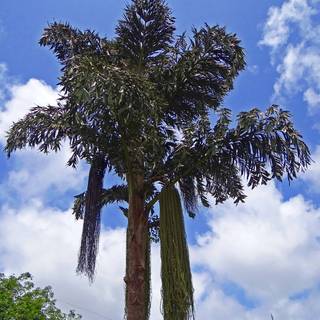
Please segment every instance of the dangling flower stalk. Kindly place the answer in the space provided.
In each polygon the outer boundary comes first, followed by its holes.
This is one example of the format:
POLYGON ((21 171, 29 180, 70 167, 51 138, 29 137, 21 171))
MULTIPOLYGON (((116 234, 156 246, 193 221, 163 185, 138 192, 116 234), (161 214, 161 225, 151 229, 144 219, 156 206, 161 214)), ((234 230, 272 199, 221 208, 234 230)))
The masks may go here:
POLYGON ((106 161, 102 155, 99 155, 95 158, 94 158, 91 164, 88 181, 87 190, 85 194, 85 209, 81 244, 78 261, 77 272, 86 274, 91 281, 93 281, 98 250, 100 233, 101 217, 101 199, 103 191, 103 180, 106 168, 106 161))
POLYGON ((161 192, 160 201, 160 236, 161 258, 162 295, 162 309, 165 320, 183 320, 194 319, 194 311, 193 290, 189 256, 184 223, 183 213, 179 193, 175 187, 171 186, 166 188, 161 192))

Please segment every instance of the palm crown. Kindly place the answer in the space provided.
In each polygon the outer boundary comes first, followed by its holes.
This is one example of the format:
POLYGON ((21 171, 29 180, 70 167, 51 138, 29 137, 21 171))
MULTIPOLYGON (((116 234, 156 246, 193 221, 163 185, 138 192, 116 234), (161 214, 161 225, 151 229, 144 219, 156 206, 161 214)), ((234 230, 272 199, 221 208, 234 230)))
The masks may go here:
POLYGON ((265 112, 256 109, 238 114, 235 125, 231 120, 231 110, 222 107, 223 98, 233 87, 233 80, 245 66, 243 50, 236 35, 227 33, 223 27, 206 25, 199 29, 193 29, 190 38, 185 35, 175 36, 174 19, 164 0, 134 0, 126 9, 122 20, 118 23, 115 39, 110 40, 88 30, 83 32, 67 24, 53 23, 45 29, 40 44, 51 48, 63 67, 60 79, 61 93, 57 106, 35 107, 21 120, 13 124, 8 134, 6 150, 10 156, 12 151, 28 146, 38 147, 41 152, 58 151, 63 141, 69 142, 73 154, 67 164, 76 167, 81 158, 91 165, 87 191, 76 197, 74 209, 77 218, 85 218, 78 266, 78 270, 93 278, 100 230, 100 213, 102 206, 114 202, 128 202, 128 207, 120 207, 128 219, 127 270, 125 280, 127 284, 126 304, 128 319, 147 319, 149 310, 150 240, 160 241, 161 247, 163 293, 163 311, 165 319, 186 319, 193 316, 192 283, 179 194, 176 189, 178 185, 187 212, 192 216, 196 215, 198 203, 209 207, 208 193, 219 203, 231 197, 237 203, 245 199, 243 184, 246 179, 253 188, 274 178, 281 180, 285 175, 291 180, 310 164, 310 153, 301 136, 294 128, 289 113, 274 105, 265 112), (143 216, 144 232, 140 245, 143 255, 141 284, 134 284, 142 292, 138 302, 132 301, 134 281, 130 273, 131 239, 139 232, 134 216, 143 216), (124 182, 109 189, 103 189, 104 174, 113 170, 124 182), (129 309, 135 303, 143 306, 140 317, 129 309), (135 195, 141 199, 140 214, 136 204, 135 195), (160 213, 155 213, 154 206, 160 200, 160 213))

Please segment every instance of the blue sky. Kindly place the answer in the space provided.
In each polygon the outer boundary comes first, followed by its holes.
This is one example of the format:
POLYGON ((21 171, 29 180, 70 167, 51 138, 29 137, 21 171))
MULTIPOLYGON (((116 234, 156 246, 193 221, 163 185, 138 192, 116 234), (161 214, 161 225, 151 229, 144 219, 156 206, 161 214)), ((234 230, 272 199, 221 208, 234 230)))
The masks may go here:
MULTIPOLYGON (((314 320, 320 316, 320 241, 320 44, 320 0, 243 1, 171 0, 169 4, 177 20, 177 32, 190 31, 192 26, 198 27, 206 22, 211 25, 225 25, 228 31, 238 35, 246 52, 247 68, 237 79, 234 89, 225 100, 224 104, 237 112, 258 106, 263 110, 272 103, 276 103, 291 111, 296 125, 311 148, 314 161, 309 171, 301 176, 289 186, 287 182, 274 184, 248 192, 247 204, 235 207, 229 202, 209 210, 202 210, 194 221, 187 220, 197 308, 197 319, 221 319, 254 320, 270 319, 271 312, 277 319, 314 320)), ((39 285, 53 284, 59 305, 65 309, 76 308, 87 319, 121 319, 123 305, 124 239, 124 220, 114 207, 105 210, 96 282, 89 287, 87 280, 74 275, 81 230, 81 225, 73 220, 70 211, 73 196, 85 189, 87 168, 83 163, 77 171, 64 166, 70 152, 65 146, 61 153, 45 156, 31 150, 19 152, 9 160, 0 153, 0 270, 8 273, 30 271, 39 285)), ((56 102, 59 67, 52 53, 37 44, 44 26, 53 21, 69 22, 80 29, 92 29, 111 38, 117 21, 121 16, 125 1, 80 0, 32 0, 28 1, 2 0, 0 4, 0 145, 4 145, 6 131, 11 123, 19 119, 34 105, 44 105, 56 102)), ((160 319, 159 249, 156 245, 153 249, 153 296, 152 319, 160 319)))

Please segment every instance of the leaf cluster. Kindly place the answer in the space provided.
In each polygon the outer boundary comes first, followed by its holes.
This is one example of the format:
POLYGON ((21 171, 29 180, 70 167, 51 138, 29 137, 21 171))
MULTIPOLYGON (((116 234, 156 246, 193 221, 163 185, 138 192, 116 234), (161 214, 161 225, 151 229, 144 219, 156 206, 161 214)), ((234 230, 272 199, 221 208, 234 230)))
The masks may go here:
POLYGON ((53 293, 51 287, 37 288, 33 284, 31 275, 28 273, 24 273, 18 276, 14 276, 14 275, 7 277, 3 274, 0 274, 0 319, 5 320, 32 320, 36 319, 43 320, 51 319, 62 320, 80 320, 81 316, 72 311, 66 314, 56 307, 53 293))
MULTIPOLYGON (((113 171, 121 178, 125 179, 129 173, 138 172, 145 180, 146 212, 151 214, 153 206, 159 198, 158 183, 166 186, 178 183, 187 210, 191 216, 195 215, 199 203, 209 207, 208 194, 213 196, 218 204, 231 197, 237 203, 245 200, 244 179, 253 188, 274 178, 281 180, 285 175, 290 181, 310 164, 310 153, 300 134, 295 130, 289 113, 276 106, 272 106, 265 112, 255 109, 240 113, 233 127, 231 111, 222 106, 224 97, 232 90, 235 78, 245 67, 244 51, 236 34, 228 34, 224 27, 204 25, 200 28, 193 28, 190 35, 175 35, 174 18, 164 0, 135 0, 126 7, 124 15, 116 27, 116 37, 110 40, 90 30, 81 31, 64 23, 53 23, 46 28, 40 41, 41 45, 49 47, 54 53, 62 66, 60 79, 61 95, 57 106, 36 107, 21 120, 13 124, 8 134, 6 150, 8 154, 24 147, 38 147, 41 152, 58 151, 64 141, 68 142, 73 153, 67 164, 75 167, 82 158, 91 165, 97 157, 104 157, 108 172, 113 171)), ((102 201, 106 204, 124 199, 122 187, 115 186, 105 192, 102 201)), ((83 217, 82 206, 84 193, 76 198, 75 207, 76 217, 83 217)))

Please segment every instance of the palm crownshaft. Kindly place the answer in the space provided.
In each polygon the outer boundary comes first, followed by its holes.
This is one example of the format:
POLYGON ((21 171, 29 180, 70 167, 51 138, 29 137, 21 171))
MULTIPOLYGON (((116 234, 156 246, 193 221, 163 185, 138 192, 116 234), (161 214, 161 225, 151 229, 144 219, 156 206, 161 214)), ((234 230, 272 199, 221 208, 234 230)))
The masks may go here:
POLYGON ((57 107, 36 107, 23 119, 14 124, 9 131, 6 149, 8 153, 28 146, 38 147, 41 152, 58 151, 63 141, 69 142, 73 154, 67 164, 76 167, 79 160, 83 159, 91 165, 87 191, 76 197, 74 209, 77 218, 84 218, 84 224, 78 269, 93 279, 99 236, 101 207, 112 202, 124 202, 129 205, 121 209, 128 218, 127 241, 126 300, 126 313, 129 320, 148 319, 150 303, 150 256, 150 239, 161 241, 162 275, 163 283, 168 283, 169 274, 184 274, 184 281, 177 281, 174 287, 163 285, 163 309, 166 320, 176 319, 183 320, 193 317, 193 301, 190 269, 183 225, 178 204, 165 206, 165 201, 181 201, 174 185, 179 186, 186 210, 193 217, 197 211, 198 200, 205 206, 209 206, 206 194, 212 194, 218 204, 231 197, 235 202, 244 201, 243 177, 247 179, 250 186, 255 187, 274 178, 281 179, 286 175, 290 181, 310 164, 310 153, 300 135, 294 128, 289 113, 273 105, 264 113, 257 109, 239 114, 235 126, 231 127, 231 111, 221 107, 224 96, 232 89, 234 79, 245 66, 243 51, 236 36, 225 32, 225 28, 205 26, 198 30, 193 28, 190 40, 184 35, 174 38, 174 18, 163 0, 134 0, 126 9, 124 16, 116 28, 117 37, 113 40, 102 38, 92 31, 82 32, 66 24, 53 23, 46 28, 40 43, 51 48, 62 65, 61 97, 57 107), (104 172, 113 170, 124 181, 124 185, 103 190, 104 172), (178 231, 180 245, 174 250, 168 250, 173 229, 178 231), (162 201, 163 214, 155 214, 154 207, 158 200, 162 201), (170 219, 164 219, 168 210, 172 213, 173 225, 168 225, 170 219), (211 110, 217 118, 214 124, 209 116, 211 110))

